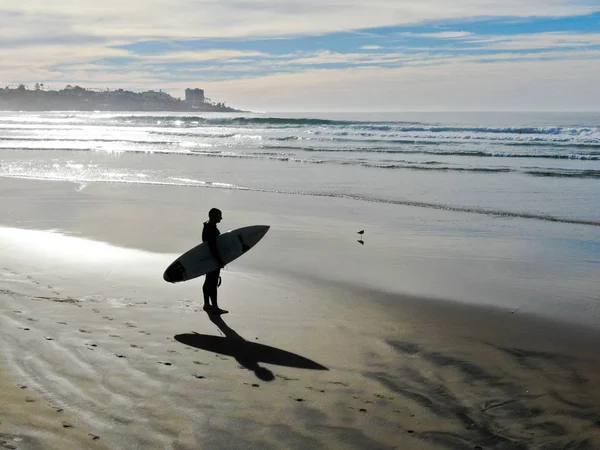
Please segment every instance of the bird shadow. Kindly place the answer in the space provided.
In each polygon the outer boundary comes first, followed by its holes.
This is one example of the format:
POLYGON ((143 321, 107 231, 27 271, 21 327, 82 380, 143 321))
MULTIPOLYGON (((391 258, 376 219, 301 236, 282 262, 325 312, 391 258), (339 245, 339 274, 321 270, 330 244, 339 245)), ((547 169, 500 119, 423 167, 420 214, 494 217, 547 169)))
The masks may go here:
POLYGON ((298 368, 316 370, 328 370, 328 368, 314 361, 291 352, 262 344, 247 341, 225 323, 220 315, 209 315, 210 320, 224 333, 225 337, 201 334, 195 332, 175 335, 174 339, 183 344, 200 349, 234 357, 241 366, 254 372, 257 377, 264 381, 272 381, 276 376, 268 369, 258 364, 263 363, 298 368))

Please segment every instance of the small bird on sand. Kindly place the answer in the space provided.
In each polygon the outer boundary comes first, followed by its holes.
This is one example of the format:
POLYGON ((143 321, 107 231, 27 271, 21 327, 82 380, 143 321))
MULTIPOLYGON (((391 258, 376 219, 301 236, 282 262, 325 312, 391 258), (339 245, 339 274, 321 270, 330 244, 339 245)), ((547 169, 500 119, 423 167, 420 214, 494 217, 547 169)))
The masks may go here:
POLYGON ((364 230, 362 230, 358 232, 356 233, 362 235, 364 234, 364 230))

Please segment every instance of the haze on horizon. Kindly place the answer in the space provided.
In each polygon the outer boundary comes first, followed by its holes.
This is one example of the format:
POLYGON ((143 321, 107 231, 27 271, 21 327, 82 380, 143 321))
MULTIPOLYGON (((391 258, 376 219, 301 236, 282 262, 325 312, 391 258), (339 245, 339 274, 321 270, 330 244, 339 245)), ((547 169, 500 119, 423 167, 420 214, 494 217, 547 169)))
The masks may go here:
POLYGON ((587 0, 513 0, 495 1, 473 0, 379 0, 371 3, 354 0, 224 0, 179 0, 83 1, 79 2, 32 0, 0 4, 0 20, 5 24, 0 42, 0 86, 42 83, 48 88, 59 89, 69 84, 90 88, 160 89, 180 98, 186 87, 203 87, 209 97, 240 109, 266 111, 370 111, 479 110, 600 111, 600 3, 587 0))

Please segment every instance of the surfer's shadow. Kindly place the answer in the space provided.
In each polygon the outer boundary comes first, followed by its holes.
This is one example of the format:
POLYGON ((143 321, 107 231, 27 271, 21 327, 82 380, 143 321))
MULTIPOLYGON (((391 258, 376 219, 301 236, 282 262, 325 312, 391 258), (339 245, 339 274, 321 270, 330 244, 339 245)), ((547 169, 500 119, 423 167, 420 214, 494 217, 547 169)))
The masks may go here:
POLYGON ((272 364, 282 366, 316 370, 328 370, 326 367, 302 356, 280 349, 262 344, 247 341, 225 323, 220 315, 209 315, 210 319, 223 333, 225 337, 195 333, 180 334, 173 337, 178 341, 189 346, 234 357, 239 364, 246 369, 253 371, 257 377, 263 381, 274 381, 275 375, 268 369, 258 363, 272 364))

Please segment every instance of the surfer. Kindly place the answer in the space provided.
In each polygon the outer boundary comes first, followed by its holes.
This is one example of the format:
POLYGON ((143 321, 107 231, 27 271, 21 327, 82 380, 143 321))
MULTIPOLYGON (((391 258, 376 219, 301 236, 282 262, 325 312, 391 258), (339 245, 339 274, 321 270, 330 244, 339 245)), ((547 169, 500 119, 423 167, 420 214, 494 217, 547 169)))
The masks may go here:
POLYGON ((229 312, 218 307, 217 298, 218 285, 220 284, 220 268, 224 267, 224 263, 219 254, 216 244, 217 238, 220 234, 217 225, 222 219, 222 212, 216 208, 212 208, 209 212, 209 220, 204 223, 202 234, 202 241, 207 242, 211 253, 217 261, 219 265, 219 269, 206 274, 205 281, 203 286, 204 304, 203 309, 209 313, 222 314, 229 312))

